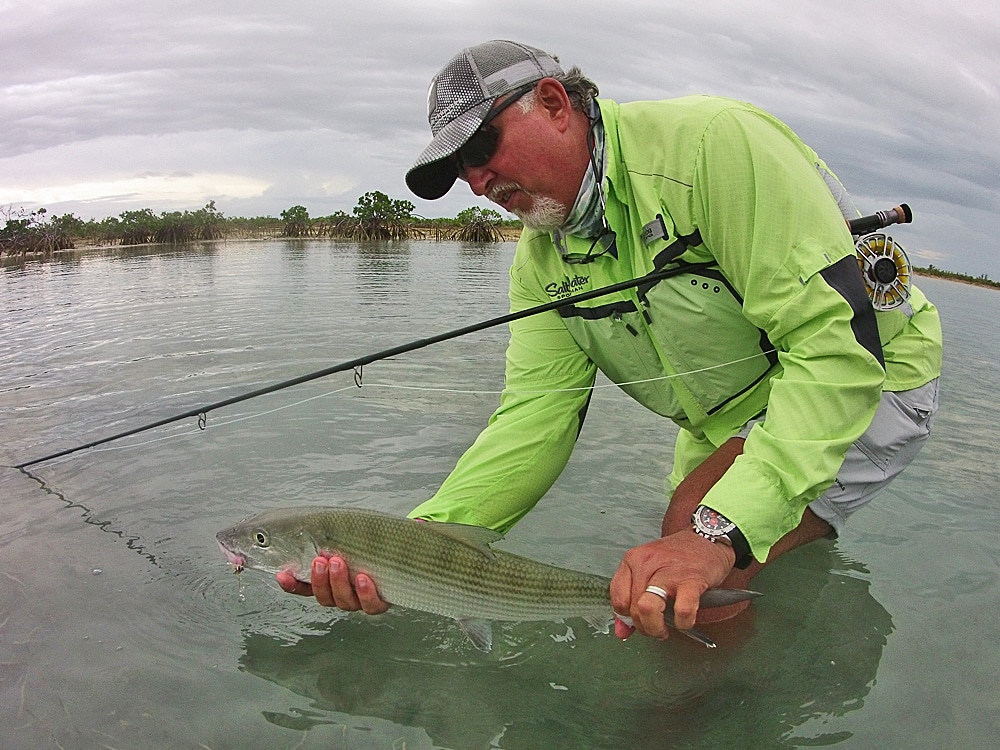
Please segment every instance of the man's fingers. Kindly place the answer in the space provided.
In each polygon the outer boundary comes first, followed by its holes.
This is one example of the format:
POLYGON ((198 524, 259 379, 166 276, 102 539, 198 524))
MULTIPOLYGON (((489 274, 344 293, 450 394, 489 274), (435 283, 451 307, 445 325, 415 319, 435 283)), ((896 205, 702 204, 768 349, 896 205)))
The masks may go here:
POLYGON ((381 599, 374 582, 370 577, 364 574, 359 574, 355 580, 355 590, 361 607, 367 614, 372 615, 382 614, 388 609, 389 605, 381 599))
POLYGON ((642 634, 662 639, 668 638, 669 632, 664 617, 667 606, 667 602, 665 598, 656 593, 645 590, 637 594, 633 608, 633 615, 636 627, 642 634))
POLYGON ((626 614, 630 614, 632 598, 631 592, 632 584, 632 572, 627 563, 623 561, 612 578, 609 590, 611 602, 613 609, 616 613, 626 614))
POLYGON ((332 557, 328 559, 320 557, 314 560, 312 570, 313 588, 317 601, 324 606, 331 606, 350 611, 355 611, 362 608, 350 580, 348 567, 340 557, 332 557))
POLYGON ((631 617, 616 614, 614 621, 614 634, 618 639, 625 640, 631 636, 636 630, 631 617))
POLYGON ((297 579, 290 573, 283 571, 276 574, 277 581, 280 587, 287 593, 303 596, 312 596, 313 592, 310 584, 297 579))
POLYGON ((673 615, 675 626, 681 630, 688 630, 694 627, 700 604, 700 597, 703 591, 698 585, 688 584, 679 586, 675 599, 673 609, 673 615))

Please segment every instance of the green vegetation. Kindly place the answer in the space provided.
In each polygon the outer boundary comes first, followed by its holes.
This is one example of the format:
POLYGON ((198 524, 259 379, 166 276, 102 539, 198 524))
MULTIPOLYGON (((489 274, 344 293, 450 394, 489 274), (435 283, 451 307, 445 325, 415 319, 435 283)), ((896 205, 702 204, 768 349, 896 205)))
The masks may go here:
POLYGON ((460 226, 456 233, 456 238, 463 241, 476 242, 499 242, 504 238, 501 229, 502 216, 494 210, 471 207, 460 212, 456 218, 460 226))
POLYGON ((75 247, 72 238, 74 232, 84 223, 70 214, 48 218, 46 208, 40 208, 30 213, 8 209, 0 217, 4 219, 4 224, 0 231, 0 254, 50 254, 56 251, 75 247))
POLYGON ((340 211, 328 216, 311 217, 306 207, 297 204, 281 212, 280 217, 230 218, 217 209, 214 200, 196 211, 154 213, 151 209, 132 210, 99 221, 81 219, 70 214, 50 217, 44 207, 30 213, 9 209, 0 213, 0 256, 46 255, 81 245, 103 246, 160 243, 181 243, 204 240, 291 237, 299 238, 320 237, 340 238, 361 241, 386 241, 408 239, 438 239, 493 243, 517 238, 521 225, 517 220, 503 220, 499 212, 480 208, 465 209, 455 219, 428 219, 413 215, 414 204, 407 200, 393 199, 378 190, 361 195, 351 214, 340 211))
MULTIPOLYGON (((82 244, 96 246, 180 243, 204 240, 265 238, 270 237, 315 238, 339 238, 360 241, 418 239, 454 240, 465 242, 495 243, 518 238, 521 226, 518 220, 504 220, 497 211, 476 207, 467 208, 452 219, 428 219, 413 215, 414 204, 407 200, 393 199, 378 190, 361 195, 351 214, 341 211, 327 216, 311 217, 306 207, 297 204, 281 212, 280 217, 230 218, 217 209, 214 201, 195 211, 153 213, 150 209, 127 211, 100 221, 80 219, 71 214, 51 217, 43 207, 31 212, 9 208, 0 211, 0 256, 24 256, 47 255, 82 244)), ((946 271, 929 264, 926 268, 914 267, 916 274, 939 277, 987 287, 1000 288, 1000 282, 990 280, 986 274, 976 276, 946 271)))
POLYGON ((408 222, 412 219, 412 212, 415 207, 413 203, 407 200, 392 199, 384 193, 374 191, 362 195, 353 210, 356 221, 352 234, 354 239, 365 240, 388 240, 403 239, 409 236, 408 222))
POLYGON ((289 237, 301 237, 308 236, 311 226, 310 218, 307 209, 299 204, 281 212, 280 217, 283 223, 282 236, 289 237))
POLYGON ((946 271, 939 269, 932 265, 925 268, 918 267, 914 267, 915 272, 922 275, 938 277, 986 287, 1000 288, 1000 282, 991 280, 984 274, 975 277, 970 275, 946 271))

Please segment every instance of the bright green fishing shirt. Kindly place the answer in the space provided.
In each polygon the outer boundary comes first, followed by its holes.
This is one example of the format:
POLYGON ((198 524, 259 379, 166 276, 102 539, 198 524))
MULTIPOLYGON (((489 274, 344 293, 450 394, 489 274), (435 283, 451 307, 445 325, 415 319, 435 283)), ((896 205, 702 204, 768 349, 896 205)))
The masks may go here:
MULTIPOLYGON (((749 104, 711 97, 688 97, 660 102, 600 103, 607 144, 607 220, 617 236, 618 257, 607 254, 587 264, 567 264, 548 233, 524 231, 515 252, 509 294, 513 312, 680 264, 702 264, 664 281, 512 322, 501 405, 435 495, 410 515, 506 530, 524 516, 551 486, 566 465, 582 425, 598 368, 644 406, 680 425, 671 482, 676 483, 752 419, 765 416, 748 434, 743 453, 703 500, 740 526, 757 560, 765 560, 770 546, 799 523, 805 507, 833 482, 847 449, 868 427, 883 390, 905 390, 923 385, 941 372, 941 332, 936 311, 917 288, 904 308, 876 314, 886 368, 855 336, 852 306, 820 273, 854 253, 852 237, 821 173, 827 167, 783 123, 749 104)), ((569 258, 587 253, 591 240, 567 238, 569 258)))

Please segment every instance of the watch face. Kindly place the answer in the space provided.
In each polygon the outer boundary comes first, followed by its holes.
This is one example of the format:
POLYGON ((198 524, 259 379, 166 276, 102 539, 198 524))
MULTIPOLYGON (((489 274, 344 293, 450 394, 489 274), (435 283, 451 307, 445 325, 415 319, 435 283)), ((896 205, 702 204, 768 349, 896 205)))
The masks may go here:
POLYGON ((723 536, 736 526, 724 516, 712 509, 702 505, 696 509, 695 518, 695 522, 698 527, 706 533, 712 536, 723 536))

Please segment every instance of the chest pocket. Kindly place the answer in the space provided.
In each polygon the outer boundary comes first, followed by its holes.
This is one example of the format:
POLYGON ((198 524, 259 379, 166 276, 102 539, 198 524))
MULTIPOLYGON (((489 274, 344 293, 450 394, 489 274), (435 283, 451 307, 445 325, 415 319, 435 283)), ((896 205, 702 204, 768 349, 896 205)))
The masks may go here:
POLYGON ((694 398, 707 415, 713 414, 763 381, 778 362, 777 354, 764 331, 751 324, 742 313, 742 298, 717 268, 701 268, 661 281, 644 293, 643 302, 646 313, 648 334, 678 374, 676 379, 694 398))
POLYGON ((559 309, 570 332, 603 373, 644 406, 685 426, 698 424, 765 380, 777 362, 777 355, 764 332, 751 324, 742 314, 742 298, 713 263, 688 264, 674 260, 688 246, 699 243, 700 237, 681 238, 654 260, 657 272, 671 263, 676 274, 639 286, 635 297, 590 307, 574 306, 559 309))

